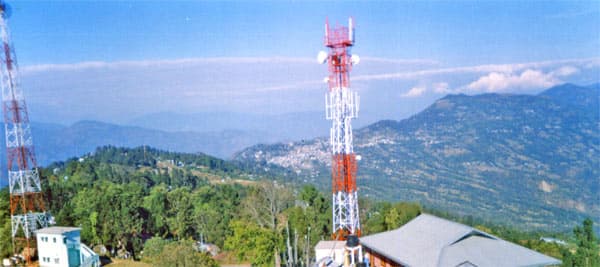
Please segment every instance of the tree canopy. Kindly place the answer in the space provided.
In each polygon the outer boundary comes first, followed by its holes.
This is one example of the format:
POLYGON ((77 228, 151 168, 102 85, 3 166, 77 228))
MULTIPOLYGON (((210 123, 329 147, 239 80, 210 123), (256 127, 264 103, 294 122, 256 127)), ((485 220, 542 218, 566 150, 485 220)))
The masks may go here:
MULTIPOLYGON (((301 262, 314 257, 314 247, 318 241, 330 239, 331 233, 331 195, 320 191, 313 185, 299 185, 270 180, 259 180, 228 162, 200 154, 186 154, 165 152, 149 148, 132 149, 104 147, 92 154, 76 159, 55 163, 41 170, 44 193, 50 212, 54 215, 58 225, 81 227, 82 241, 91 246, 102 244, 111 251, 128 252, 135 258, 159 266, 214 266, 215 262, 207 254, 199 252, 196 241, 202 240, 222 248, 226 258, 259 266, 271 266, 291 258, 291 250, 301 262)), ((468 217, 454 219, 464 222, 556 257, 565 256, 565 262, 574 263, 566 266, 579 266, 583 263, 597 264, 597 239, 593 233, 591 220, 587 220, 575 229, 574 234, 577 238, 577 248, 570 252, 561 251, 557 245, 548 245, 539 241, 539 236, 523 233, 510 228, 487 224, 468 217)), ((363 234, 371 234, 398 228, 421 213, 423 209, 419 204, 406 202, 393 203, 360 198, 360 209, 363 234)), ((10 217, 8 213, 8 187, 0 190, 0 256, 5 257, 12 253, 10 237, 10 217)))

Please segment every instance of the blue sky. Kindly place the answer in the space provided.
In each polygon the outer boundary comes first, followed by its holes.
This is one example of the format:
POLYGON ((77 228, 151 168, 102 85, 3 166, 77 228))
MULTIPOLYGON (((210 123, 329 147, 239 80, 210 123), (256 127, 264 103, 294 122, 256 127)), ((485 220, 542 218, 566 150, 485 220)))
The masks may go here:
POLYGON ((259 2, 139 1, 14 1, 11 21, 22 64, 67 63, 98 60, 107 61, 187 58, 191 57, 276 56, 313 57, 316 50, 321 49, 321 35, 325 18, 345 24, 348 16, 353 16, 357 22, 358 46, 363 54, 378 57, 401 58, 428 58, 456 64, 509 63, 524 61, 587 57, 597 56, 600 40, 598 31, 600 3, 596 1, 586 2, 519 1, 479 2, 407 2, 387 1, 379 3, 367 2, 259 2))
POLYGON ((326 67, 316 63, 315 56, 322 47, 324 21, 327 16, 331 23, 347 24, 347 16, 354 16, 356 23, 356 45, 352 50, 364 59, 352 72, 353 86, 362 96, 362 110, 371 120, 404 118, 420 110, 447 93, 535 93, 550 86, 565 82, 584 84, 600 81, 600 2, 512 1, 480 1, 364 2, 360 1, 328 2, 290 2, 108 1, 12 1, 13 13, 9 23, 23 75, 22 80, 34 120, 67 123, 82 119, 94 119, 123 123, 137 116, 162 111, 185 113, 216 111, 279 113, 322 110, 325 85, 319 82, 327 73, 326 67))

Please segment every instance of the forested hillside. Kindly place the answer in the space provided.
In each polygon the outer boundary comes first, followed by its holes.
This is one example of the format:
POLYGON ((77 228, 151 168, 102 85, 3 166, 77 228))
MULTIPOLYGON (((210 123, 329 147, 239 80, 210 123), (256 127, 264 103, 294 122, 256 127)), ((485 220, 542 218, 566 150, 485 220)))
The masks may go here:
MULTIPOLYGON (((201 154, 170 153, 146 147, 131 149, 104 146, 93 153, 66 161, 52 164, 42 170, 42 181, 49 210, 55 217, 57 225, 82 227, 82 241, 91 246, 102 244, 117 254, 128 252, 136 258, 160 267, 178 260, 209 266, 220 263, 249 262, 259 266, 271 266, 276 259, 283 260, 287 254, 286 242, 289 228, 291 238, 298 234, 298 254, 300 259, 305 259, 305 250, 312 254, 314 245, 320 240, 330 238, 331 214, 329 196, 308 185, 294 185, 262 180, 225 161, 201 154), (203 253, 177 254, 173 251, 183 251, 200 239, 201 235, 205 241, 218 246, 217 261, 203 253), (180 258, 166 255, 185 255, 180 258)), ((397 228, 423 211, 417 203, 391 203, 362 198, 360 202, 363 232, 368 234, 397 228)), ((472 217, 464 218, 433 210, 428 211, 470 224, 508 239, 533 247, 556 257, 561 257, 558 245, 539 242, 540 233, 524 233, 510 228, 491 225, 472 217)), ((8 215, 8 193, 5 187, 0 193, 0 256, 10 255, 10 219, 8 215)))
MULTIPOLYGON (((565 231, 587 216, 597 219, 600 212, 598 197, 600 185, 600 88, 597 84, 588 87, 567 84, 551 88, 537 95, 482 94, 473 96, 461 95, 450 95, 440 99, 420 113, 401 121, 382 121, 355 131, 354 150, 360 157, 357 181, 361 195, 393 201, 417 201, 424 205, 465 215, 474 215, 505 224, 512 224, 521 228, 565 231)), ((290 181, 312 183, 322 188, 330 187, 330 157, 328 140, 324 137, 300 142, 270 145, 256 145, 238 154, 235 160, 258 173, 276 173, 290 181)))

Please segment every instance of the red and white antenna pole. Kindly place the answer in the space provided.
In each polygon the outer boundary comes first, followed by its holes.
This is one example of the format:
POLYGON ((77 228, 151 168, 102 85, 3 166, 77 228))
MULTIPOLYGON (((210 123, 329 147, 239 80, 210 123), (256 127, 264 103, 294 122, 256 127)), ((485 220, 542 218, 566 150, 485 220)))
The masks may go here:
POLYGON ((24 96, 19 84, 17 63, 15 53, 11 43, 7 21, 9 13, 9 6, 4 2, 0 0, 0 40, 1 44, 0 59, 0 80, 2 95, 2 103, 5 125, 5 134, 6 140, 8 179, 10 198, 10 208, 12 232, 13 248, 15 253, 22 252, 28 263, 30 264, 32 248, 36 247, 34 235, 36 230, 48 226, 48 218, 43 201, 41 184, 36 162, 30 124, 24 96))
POLYGON ((359 108, 359 96, 350 89, 350 83, 349 74, 352 66, 358 63, 358 56, 351 56, 350 49, 354 43, 354 27, 352 18, 349 18, 349 27, 338 27, 331 29, 326 21, 324 43, 329 51, 319 53, 318 58, 320 63, 328 62, 329 75, 326 79, 329 86, 329 91, 326 95, 325 101, 326 105, 326 118, 332 121, 332 126, 330 132, 330 139, 332 154, 332 188, 333 238, 337 240, 345 240, 349 235, 360 236, 361 231, 358 205, 356 179, 357 167, 356 156, 353 150, 351 120, 357 117, 359 108))

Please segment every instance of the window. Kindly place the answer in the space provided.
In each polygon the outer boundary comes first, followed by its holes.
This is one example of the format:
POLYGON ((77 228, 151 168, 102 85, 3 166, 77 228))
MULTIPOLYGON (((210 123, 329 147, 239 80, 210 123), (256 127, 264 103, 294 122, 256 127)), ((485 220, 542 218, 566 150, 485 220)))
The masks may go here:
POLYGON ((59 264, 59 258, 55 258, 54 260, 55 264, 59 264))
POLYGON ((56 237, 53 237, 53 242, 56 243, 56 237))

